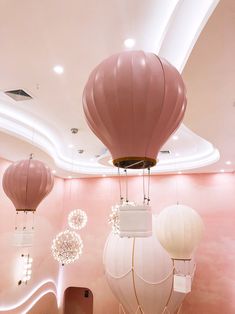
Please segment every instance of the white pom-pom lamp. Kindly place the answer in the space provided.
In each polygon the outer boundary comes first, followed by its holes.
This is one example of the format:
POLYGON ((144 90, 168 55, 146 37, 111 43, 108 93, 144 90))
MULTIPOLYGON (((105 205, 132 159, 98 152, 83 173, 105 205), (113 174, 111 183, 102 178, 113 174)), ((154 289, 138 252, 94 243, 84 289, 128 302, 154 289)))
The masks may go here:
POLYGON ((54 259, 61 263, 63 265, 72 263, 78 259, 82 253, 83 243, 81 237, 74 231, 66 230, 64 231, 59 233, 53 240, 52 246, 51 248, 54 259))
POLYGON ((196 247, 197 247, 202 237, 203 231, 203 223, 201 218, 197 212, 193 209, 184 205, 178 204, 167 207, 161 211, 157 218, 156 231, 157 236, 161 244, 164 248, 169 254, 172 259, 179 260, 190 260, 196 247))
POLYGON ((71 211, 68 217, 68 223, 69 227, 76 230, 80 230, 86 226, 87 222, 87 215, 84 210, 78 209, 74 209, 76 210, 71 211))

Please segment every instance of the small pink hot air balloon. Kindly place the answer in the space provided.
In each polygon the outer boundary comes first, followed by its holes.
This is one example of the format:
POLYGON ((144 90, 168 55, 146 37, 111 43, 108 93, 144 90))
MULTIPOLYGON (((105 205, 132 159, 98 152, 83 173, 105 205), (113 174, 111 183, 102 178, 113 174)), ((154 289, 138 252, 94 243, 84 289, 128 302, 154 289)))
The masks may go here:
POLYGON ((53 187, 54 183, 54 178, 52 174, 50 169, 40 161, 31 159, 23 160, 15 162, 7 168, 3 176, 2 185, 5 193, 10 199, 14 205, 17 211, 35 211, 41 201, 49 194, 53 187))
POLYGON ((112 156, 114 165, 119 167, 138 168, 145 168, 154 166, 156 163, 156 158, 160 149, 170 136, 179 126, 183 118, 186 107, 185 87, 181 76, 177 70, 165 60, 152 53, 146 53, 142 51, 128 51, 120 53, 114 55, 105 60, 94 69, 89 78, 84 90, 83 99, 83 106, 87 122, 91 129, 109 150, 112 156))

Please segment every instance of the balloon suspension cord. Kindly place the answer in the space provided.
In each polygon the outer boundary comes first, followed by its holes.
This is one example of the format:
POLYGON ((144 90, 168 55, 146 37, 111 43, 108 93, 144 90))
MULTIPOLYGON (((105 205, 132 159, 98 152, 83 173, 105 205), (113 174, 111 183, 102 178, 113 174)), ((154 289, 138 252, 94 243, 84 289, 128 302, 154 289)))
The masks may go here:
POLYGON ((124 197, 123 199, 122 193, 122 189, 121 180, 120 168, 118 166, 118 176, 119 190, 120 204, 121 206, 123 202, 124 197))
POLYGON ((146 196, 145 180, 145 169, 143 169, 143 175, 142 173, 143 181, 143 204, 145 204, 149 205, 150 199, 150 179, 151 175, 150 168, 148 168, 147 181, 147 194, 146 196))
POLYGON ((127 169, 124 169, 125 175, 125 177, 126 181, 125 179, 126 187, 126 197, 125 200, 127 204, 129 202, 128 195, 128 178, 127 169))

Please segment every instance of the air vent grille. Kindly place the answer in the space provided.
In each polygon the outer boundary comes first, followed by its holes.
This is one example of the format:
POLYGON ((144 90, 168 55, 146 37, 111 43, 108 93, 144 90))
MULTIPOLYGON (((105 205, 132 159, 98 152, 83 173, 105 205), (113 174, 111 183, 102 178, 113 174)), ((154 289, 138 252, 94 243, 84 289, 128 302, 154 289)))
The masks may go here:
POLYGON ((18 101, 23 101, 32 99, 32 97, 26 92, 22 89, 16 89, 18 90, 13 90, 5 91, 4 93, 13 99, 13 100, 18 101))
POLYGON ((160 153, 163 154, 170 154, 170 151, 168 150, 161 150, 160 153))

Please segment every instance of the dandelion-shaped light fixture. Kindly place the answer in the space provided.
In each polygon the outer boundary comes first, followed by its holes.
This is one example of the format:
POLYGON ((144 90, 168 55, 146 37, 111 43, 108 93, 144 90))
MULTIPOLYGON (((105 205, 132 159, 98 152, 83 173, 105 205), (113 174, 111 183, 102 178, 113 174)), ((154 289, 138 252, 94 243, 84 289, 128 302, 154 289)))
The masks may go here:
POLYGON ((112 229, 114 233, 115 234, 119 234, 120 230, 120 224, 119 226, 120 222, 119 211, 120 205, 114 205, 116 206, 112 206, 111 210, 111 214, 109 216, 108 222, 112 225, 112 229))
POLYGON ((51 249, 54 258, 63 265, 65 264, 69 264, 75 261, 79 258, 82 253, 83 243, 81 238, 76 232, 68 230, 64 230, 66 231, 61 232, 54 238, 51 249))
POLYGON ((68 224, 70 228, 77 230, 79 230, 86 226, 87 222, 87 215, 84 210, 78 209, 74 209, 76 210, 71 211, 68 217, 68 224))
POLYGON ((122 208, 124 206, 135 206, 135 203, 133 202, 129 202, 123 201, 122 204, 117 204, 111 207, 111 212, 109 216, 108 222, 112 225, 112 229, 115 235, 120 233, 120 208, 122 208))

